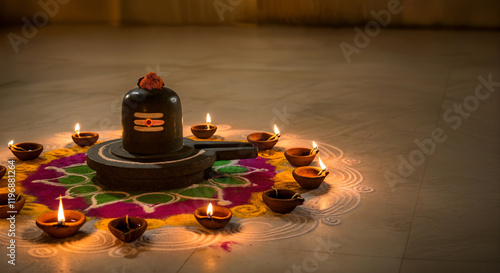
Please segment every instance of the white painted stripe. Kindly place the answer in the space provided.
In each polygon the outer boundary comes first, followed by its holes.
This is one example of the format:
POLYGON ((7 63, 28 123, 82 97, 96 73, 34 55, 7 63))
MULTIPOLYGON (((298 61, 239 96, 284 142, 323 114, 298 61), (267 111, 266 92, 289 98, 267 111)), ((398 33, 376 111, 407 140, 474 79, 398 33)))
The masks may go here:
POLYGON ((134 126, 134 130, 142 132, 159 132, 164 130, 164 127, 160 126, 156 127, 146 127, 138 126, 134 126))
POLYGON ((148 118, 153 119, 157 119, 165 117, 163 113, 146 113, 136 112, 135 114, 134 112, 134 117, 139 118, 147 119, 148 118))

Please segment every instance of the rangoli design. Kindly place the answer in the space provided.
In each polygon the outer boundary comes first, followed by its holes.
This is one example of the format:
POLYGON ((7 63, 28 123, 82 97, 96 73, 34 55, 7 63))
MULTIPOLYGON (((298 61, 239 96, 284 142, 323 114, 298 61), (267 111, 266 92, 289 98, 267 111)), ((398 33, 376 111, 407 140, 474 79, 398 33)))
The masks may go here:
MULTIPOLYGON (((317 190, 303 190, 294 180, 291 174, 292 168, 279 149, 259 152, 259 158, 216 162, 213 168, 221 175, 217 177, 182 189, 158 192, 130 192, 107 190, 94 181, 94 172, 85 165, 85 149, 74 147, 70 149, 58 149, 45 153, 39 159, 17 165, 18 179, 23 184, 17 190, 27 196, 27 202, 19 217, 26 219, 18 228, 17 247, 28 248, 28 255, 39 258, 54 258, 58 252, 81 253, 106 253, 111 257, 135 256, 138 252, 149 250, 162 251, 173 251, 191 249, 216 245, 222 241, 238 244, 250 244, 256 241, 269 241, 297 237, 312 231, 320 225, 336 226, 342 223, 342 215, 354 210, 361 202, 362 194, 375 191, 370 187, 362 184, 364 176, 353 167, 360 162, 353 159, 345 158, 341 150, 331 145, 320 143, 321 157, 331 173, 317 190), (64 199, 65 209, 76 209, 91 217, 80 233, 64 240, 55 240, 34 226, 34 219, 46 211, 57 209, 59 195, 64 199), (272 213, 262 201, 260 193, 274 186, 299 191, 306 202, 289 214, 283 215, 272 213), (127 215, 147 218, 149 230, 138 240, 129 244, 123 243, 112 236, 107 229, 107 223, 113 218, 127 215), (209 231, 197 224, 192 213, 194 209, 207 203, 212 202, 231 208, 234 217, 224 230, 209 231)), ((0 232, 0 244, 7 245, 9 240, 5 232, 0 232)), ((0 231, 6 231, 8 223, 0 222, 0 231)))
POLYGON ((260 157, 253 159, 222 161, 217 161, 212 168, 221 175, 219 176, 185 188, 174 190, 155 192, 136 192, 109 190, 104 188, 94 180, 95 172, 85 164, 85 152, 71 156, 55 160, 41 166, 22 183, 28 192, 36 196, 39 203, 55 209, 57 205, 58 196, 62 197, 68 209, 80 210, 88 216, 103 218, 114 218, 126 215, 147 218, 161 219, 173 215, 191 213, 203 203, 216 202, 218 205, 232 207, 245 204, 253 192, 261 192, 271 187, 274 183, 275 167, 267 163, 265 158, 260 157))

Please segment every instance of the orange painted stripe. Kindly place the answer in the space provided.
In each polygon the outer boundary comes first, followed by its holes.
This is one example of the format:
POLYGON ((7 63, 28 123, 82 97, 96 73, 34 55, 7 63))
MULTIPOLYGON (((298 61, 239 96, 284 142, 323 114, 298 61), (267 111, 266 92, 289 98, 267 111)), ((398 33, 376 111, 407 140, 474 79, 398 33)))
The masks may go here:
MULTIPOLYGON (((164 124, 165 122, 162 120, 152 120, 153 122, 152 126, 159 126, 164 124)), ((147 126, 146 125, 146 120, 134 120, 134 124, 137 125, 147 126)))

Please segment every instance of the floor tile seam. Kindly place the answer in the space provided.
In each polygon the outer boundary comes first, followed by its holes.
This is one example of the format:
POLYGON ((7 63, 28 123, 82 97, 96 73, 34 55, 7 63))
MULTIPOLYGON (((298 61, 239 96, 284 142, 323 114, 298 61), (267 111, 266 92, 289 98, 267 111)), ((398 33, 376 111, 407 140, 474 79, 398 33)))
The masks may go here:
MULTIPOLYGON (((428 164, 430 160, 430 157, 425 160, 423 174, 421 179, 420 186, 418 192, 417 197, 411 219, 410 228, 408 231, 408 233, 402 257, 405 258, 407 253, 407 250, 411 235, 413 225, 414 225, 415 216, 417 211, 420 198, 421 191, 425 180, 427 176, 427 170, 428 164)), ((444 101, 446 97, 446 94, 453 69, 454 68, 455 60, 453 60, 448 73, 443 90, 443 93, 441 98, 441 102, 439 106, 440 108, 438 115, 437 115, 434 128, 438 126, 439 122, 439 118, 444 110, 442 108, 444 101)), ((400 264, 399 273, 403 272, 402 271, 403 259, 400 264)))
POLYGON ((195 248, 182 264, 176 272, 177 273, 179 273, 186 264, 191 258, 196 251, 196 250, 195 248))

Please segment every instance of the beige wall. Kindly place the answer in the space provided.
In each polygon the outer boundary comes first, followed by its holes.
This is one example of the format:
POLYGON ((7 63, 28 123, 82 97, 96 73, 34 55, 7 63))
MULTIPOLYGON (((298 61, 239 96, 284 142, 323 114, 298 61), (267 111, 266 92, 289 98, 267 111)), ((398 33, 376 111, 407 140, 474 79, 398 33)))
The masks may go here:
POLYGON ((339 26, 363 24, 374 18, 369 14, 371 10, 377 11, 386 9, 389 1, 400 1, 403 9, 401 13, 391 15, 391 26, 460 26, 483 27, 500 27, 500 0, 378 0, 0 0, 0 24, 5 25, 23 24, 21 18, 24 16, 31 20, 34 14, 44 11, 38 2, 51 3, 57 3, 58 9, 54 14, 49 14, 49 24, 56 24, 109 24, 113 25, 138 24, 178 25, 191 24, 215 25, 226 24, 269 24, 273 23, 301 25, 322 25, 339 26), (219 6, 223 18, 219 15, 215 6, 219 6))

